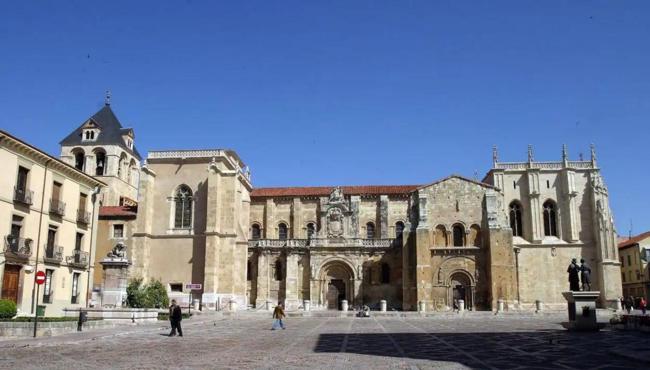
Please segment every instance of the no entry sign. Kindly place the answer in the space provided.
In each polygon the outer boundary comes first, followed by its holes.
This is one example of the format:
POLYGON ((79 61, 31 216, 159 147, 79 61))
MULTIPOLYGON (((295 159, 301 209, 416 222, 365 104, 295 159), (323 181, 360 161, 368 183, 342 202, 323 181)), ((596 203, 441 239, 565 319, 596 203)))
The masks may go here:
POLYGON ((35 276, 36 284, 40 285, 44 283, 46 279, 46 276, 44 272, 42 271, 38 271, 35 276))

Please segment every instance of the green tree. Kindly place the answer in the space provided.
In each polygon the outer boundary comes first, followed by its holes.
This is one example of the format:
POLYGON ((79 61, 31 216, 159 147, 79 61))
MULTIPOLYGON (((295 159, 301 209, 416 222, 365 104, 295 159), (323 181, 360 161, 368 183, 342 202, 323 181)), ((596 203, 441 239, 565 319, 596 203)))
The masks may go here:
POLYGON ((128 283, 127 290, 127 306, 134 308, 165 308, 170 304, 165 286, 158 280, 154 280, 147 284, 143 284, 143 278, 135 278, 128 283))
POLYGON ((1 301, 0 299, 0 319, 9 319, 15 316, 17 312, 17 308, 15 302, 11 301, 13 300, 2 299, 1 301))
POLYGON ((142 285, 143 279, 141 278, 135 278, 129 282, 126 290, 127 292, 127 301, 126 303, 128 307, 137 308, 145 308, 145 293, 142 285))

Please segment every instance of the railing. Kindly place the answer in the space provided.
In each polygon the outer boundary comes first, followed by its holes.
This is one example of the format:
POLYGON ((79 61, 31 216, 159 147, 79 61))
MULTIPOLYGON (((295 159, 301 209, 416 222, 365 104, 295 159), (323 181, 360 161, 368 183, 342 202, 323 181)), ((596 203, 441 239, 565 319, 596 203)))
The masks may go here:
MULTIPOLYGON (((540 169, 560 169, 564 168, 564 162, 497 162, 494 166, 495 169, 518 170, 524 170, 529 168, 540 169)), ((567 161, 567 168, 590 169, 594 167, 591 161, 567 161)))
POLYGON ((68 265, 72 265, 72 266, 84 268, 87 266, 89 258, 88 252, 83 251, 79 250, 74 250, 72 255, 66 257, 66 261, 68 265))
POLYGON ((278 239, 265 239, 249 240, 248 245, 250 247, 269 247, 273 248, 294 247, 312 247, 335 246, 346 246, 372 248, 388 248, 392 246, 398 246, 402 243, 400 239, 374 239, 352 238, 335 239, 319 238, 315 238, 311 239, 288 239, 284 240, 278 239))
POLYGON ((45 249, 44 261, 48 263, 60 264, 62 262, 63 258, 63 247, 59 246, 47 246, 46 244, 45 249))
POLYGON ((14 187, 14 201, 17 202, 27 205, 32 205, 33 203, 32 199, 33 197, 33 191, 30 190, 17 187, 14 187))
POLYGON ((65 212, 65 203, 57 199, 51 199, 50 202, 50 212, 56 215, 63 216, 64 216, 65 212))
POLYGON ((4 249, 5 253, 10 254, 18 258, 26 259, 30 257, 32 253, 32 248, 33 240, 28 238, 21 238, 10 234, 5 237, 5 247, 4 249))
POLYGON ((78 210, 77 215, 77 222, 85 224, 89 224, 91 219, 91 213, 84 210, 78 210))

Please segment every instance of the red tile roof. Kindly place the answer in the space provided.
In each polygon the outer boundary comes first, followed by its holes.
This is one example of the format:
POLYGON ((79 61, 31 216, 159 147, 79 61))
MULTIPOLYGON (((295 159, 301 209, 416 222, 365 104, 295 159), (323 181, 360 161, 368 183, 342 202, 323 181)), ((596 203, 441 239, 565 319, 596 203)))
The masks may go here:
POLYGON ((637 235, 633 237, 620 242, 619 241, 618 247, 619 249, 630 246, 639 242, 647 238, 650 238, 650 231, 648 231, 641 234, 637 235))
POLYGON ((137 213, 137 207, 123 206, 102 206, 99 210, 99 217, 136 217, 137 213))
MULTIPOLYGON (((320 187, 289 187, 267 188, 257 188, 252 190, 251 197, 278 197, 301 196, 328 196, 335 187, 333 186, 322 186, 320 187)), ((386 195, 407 194, 421 186, 419 185, 369 185, 365 186, 341 186, 343 194, 348 195, 386 195)))

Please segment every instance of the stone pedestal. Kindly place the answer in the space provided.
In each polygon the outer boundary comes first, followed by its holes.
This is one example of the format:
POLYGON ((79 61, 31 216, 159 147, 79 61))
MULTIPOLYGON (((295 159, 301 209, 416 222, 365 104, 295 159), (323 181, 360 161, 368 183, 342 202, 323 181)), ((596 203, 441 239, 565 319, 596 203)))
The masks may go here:
POLYGON ((541 312, 543 308, 542 301, 540 300, 536 300, 536 313, 537 313, 541 312))
POLYGON ((387 301, 385 300, 380 300, 380 311, 382 312, 386 312, 387 310, 387 301))
POLYGON ((596 302, 600 296, 600 291, 569 291, 562 293, 568 304, 568 313, 569 321, 566 327, 570 330, 585 331, 595 331, 599 330, 596 315, 596 302))
POLYGON ((126 290, 128 282, 128 269, 131 263, 125 257, 107 257, 99 262, 103 268, 103 280, 101 298, 101 306, 109 308, 121 308, 126 301, 127 295, 126 290))

